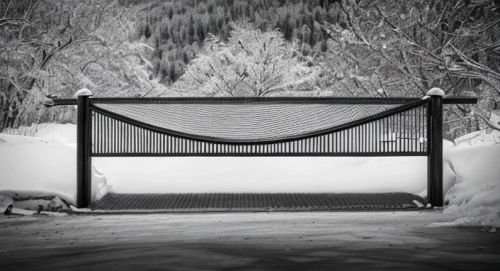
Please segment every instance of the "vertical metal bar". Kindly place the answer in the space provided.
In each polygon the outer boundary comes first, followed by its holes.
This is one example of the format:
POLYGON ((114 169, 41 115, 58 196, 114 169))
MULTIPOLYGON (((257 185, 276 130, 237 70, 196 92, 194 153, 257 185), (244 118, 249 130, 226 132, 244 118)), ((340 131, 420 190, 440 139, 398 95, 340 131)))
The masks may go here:
POLYGON ((158 134, 155 132, 154 131, 152 135, 153 139, 153 153, 158 153, 158 142, 157 138, 158 134))
POLYGON ((371 144, 371 142, 370 137, 371 139, 370 132, 371 122, 366 124, 365 139, 366 143, 365 144, 365 152, 371 152, 370 146, 371 144))
POLYGON ((388 135, 389 131, 388 130, 388 119, 387 117, 382 120, 383 125, 384 141, 384 152, 389 152, 388 135))
POLYGON ((99 141, 99 153, 104 153, 104 116, 101 114, 99 114, 100 121, 99 126, 99 135, 98 133, 99 141))
POLYGON ((109 122, 108 127, 109 128, 108 131, 109 132, 107 137, 108 139, 109 150, 108 153, 113 153, 114 143, 114 137, 113 132, 114 126, 113 128, 114 123, 114 119, 110 118, 108 118, 109 122))
POLYGON ((406 116, 406 112, 402 112, 402 129, 404 134, 403 141, 402 151, 405 152, 407 151, 407 137, 408 139, 407 133, 407 129, 406 116))
POLYGON ((167 135, 167 153, 170 153, 168 154, 172 153, 172 137, 169 135, 167 135))
POLYGON ((125 123, 123 123, 124 127, 124 147, 123 152, 125 153, 129 153, 129 148, 130 144, 129 139, 129 133, 130 133, 129 129, 129 125, 125 123))
POLYGON ((342 130, 341 132, 340 130, 339 141, 339 145, 340 153, 343 153, 344 151, 344 146, 343 142, 344 140, 344 131, 346 130, 342 130))
POLYGON ((417 107, 415 110, 415 147, 416 145, 415 150, 416 151, 418 152, 420 148, 419 140, 420 132, 420 111, 421 107, 417 107))
POLYGON ((350 153, 351 151, 352 146, 351 129, 347 129, 346 132, 346 153, 350 153))
POLYGON ((167 149, 168 145, 168 136, 164 134, 162 134, 162 139, 161 137, 162 143, 162 152, 163 154, 167 154, 168 153, 167 149))
POLYGON ((130 153, 135 153, 136 145, 136 140, 135 126, 130 125, 129 129, 130 131, 130 153))
POLYGON ((427 125, 426 127, 427 121, 427 105, 423 106, 425 107, 422 107, 421 125, 422 132, 421 130, 422 146, 422 150, 423 152, 427 152, 427 146, 426 137, 427 125))
POLYGON ((108 153, 108 149, 109 145, 108 138, 109 137, 108 132, 108 125, 109 127, 108 121, 108 117, 106 116, 104 116, 103 122, 104 120, 103 127, 103 149, 104 153, 108 153))
POLYGON ((390 140, 389 147, 390 152, 394 152, 394 148, 395 138, 393 138, 394 132, 394 121, 395 115, 391 115, 389 118, 389 136, 390 140))
POLYGON ((420 136, 421 140, 420 147, 421 152, 425 152, 425 127, 426 121, 425 123, 426 111, 426 107, 424 106, 425 107, 421 107, 420 124, 420 136))
POLYGON ((112 151, 112 134, 111 136, 112 130, 112 119, 109 117, 107 117, 106 129, 107 133, 106 132, 106 137, 107 153, 111 153, 112 151))
POLYGON ((443 146, 442 123, 442 97, 438 95, 432 95, 430 99, 430 141, 429 139, 430 148, 428 162, 428 197, 432 206, 442 207, 444 202, 443 195, 443 146))
POLYGON ((120 121, 118 123, 118 130, 119 140, 118 151, 119 153, 123 153, 124 151, 124 147, 123 149, 124 143, 124 130, 123 132, 124 127, 124 123, 120 121))
POLYGON ((105 116, 101 114, 101 116, 100 114, 101 119, 100 135, 100 140, 101 148, 100 153, 105 153, 105 144, 106 146, 105 137, 105 116))
POLYGON ((134 153, 140 153, 140 131, 138 127, 134 126, 134 153))
POLYGON ((146 153, 147 151, 147 130, 140 128, 141 134, 141 153, 146 153))
POLYGON ((108 137, 109 141, 110 149, 110 153, 113 153, 114 151, 115 136, 114 133, 114 120, 113 118, 109 118, 110 122, 109 128, 110 128, 109 132, 110 132, 108 137))
POLYGON ((352 128, 353 138, 353 143, 355 143, 353 147, 353 152, 357 153, 358 152, 359 144, 359 130, 360 126, 355 126, 357 127, 352 128))
POLYGON ((165 134, 159 134, 159 153, 164 154, 166 153, 166 138, 165 134))
POLYGON ((149 143, 148 141, 149 147, 149 152, 147 153, 153 153, 154 147, 154 133, 151 131, 149 131, 149 137, 148 135, 149 141, 148 139, 149 143))
POLYGON ((152 132, 148 130, 144 131, 146 132, 146 153, 150 154, 151 152, 152 154, 152 132))
POLYGON ((152 138, 152 132, 146 129, 145 130, 145 153, 150 154, 151 152, 152 138))
POLYGON ((139 153, 140 151, 140 131, 138 127, 136 126, 134 126, 134 150, 135 148, 134 153, 139 153))
POLYGON ((417 113, 416 112, 415 109, 413 109, 409 112, 411 112, 410 117, 410 122, 411 130, 410 128, 411 134, 411 139, 410 143, 411 145, 410 149, 412 152, 416 151, 416 147, 414 139, 415 134, 414 134, 416 127, 416 122, 414 121, 416 116, 412 115, 417 113))
POLYGON ((137 127, 137 149, 138 147, 137 153, 142 153, 143 151, 143 129, 137 127))
POLYGON ((147 130, 146 130, 142 128, 141 127, 142 137, 142 152, 140 153, 146 153, 147 151, 147 130))
POLYGON ((401 113, 398 113, 398 139, 399 137, 397 149, 398 152, 402 152, 403 136, 402 121, 402 117, 401 113))
POLYGON ((117 136, 116 133, 116 120, 114 119, 112 119, 112 153, 115 153, 116 151, 117 136))
POLYGON ((147 151, 148 154, 152 154, 154 149, 154 132, 147 130, 148 132, 148 138, 147 142, 148 140, 149 149, 147 151))
POLYGON ((121 140, 121 134, 119 128, 120 130, 120 122, 117 120, 115 120, 116 126, 116 146, 115 153, 119 153, 119 151, 121 140))
POLYGON ((331 133, 327 135, 326 151, 327 153, 331 153, 332 152, 331 149, 331 143, 332 135, 331 133))
POLYGON ((405 124, 406 138, 405 151, 408 152, 410 151, 411 144, 410 137, 411 136, 410 131, 409 121, 410 117, 408 111, 406 111, 405 118, 405 124))
POLYGON ((391 151, 391 137, 390 132, 391 134, 390 127, 390 116, 386 118, 385 117, 386 133, 386 151, 389 152, 391 151))
POLYGON ((358 140, 357 139, 358 143, 357 152, 362 152, 363 144, 363 138, 362 133, 363 125, 359 126, 358 126, 357 130, 357 134, 356 136, 358 140))
POLYGON ((339 133, 337 132, 334 134, 335 138, 335 148, 334 148, 336 153, 340 152, 338 151, 339 141, 338 143, 339 139, 339 133))
POLYGON ((93 127, 95 127, 95 118, 93 117, 93 113, 91 110, 90 114, 91 122, 91 128, 92 126, 91 133, 91 154, 94 153, 95 153, 94 145, 95 143, 94 136, 95 138, 95 132, 93 127))
POLYGON ((135 153, 140 153, 140 130, 137 126, 133 127, 135 128, 135 153))
POLYGON ((97 127, 97 133, 98 147, 98 153, 101 153, 102 151, 102 140, 101 136, 102 132, 101 133, 102 129, 101 127, 102 125, 102 118, 101 114, 97 113, 96 113, 97 115, 98 123, 96 127, 97 127))
POLYGON ((342 133, 342 143, 341 145, 342 149, 342 153, 346 153, 347 151, 346 146, 347 148, 346 143, 346 135, 347 131, 345 130, 343 130, 342 133))
POLYGON ((358 148, 358 152, 363 152, 364 144, 364 139, 363 134, 364 130, 363 129, 364 125, 362 125, 358 127, 358 134, 357 134, 359 146, 358 148))
POLYGON ((97 152, 96 147, 96 142, 97 144, 96 138, 96 134, 97 120, 97 116, 95 112, 91 112, 92 126, 90 127, 92 127, 91 131, 92 135, 92 150, 91 154, 95 154, 97 152))
POLYGON ((371 122, 370 125, 370 152, 374 153, 375 151, 375 132, 374 134, 375 126, 375 122, 371 122))
POLYGON ((387 152, 391 152, 392 150, 392 133, 390 125, 392 116, 390 116, 386 118, 386 122, 387 140, 387 148, 386 146, 387 152))
POLYGON ((361 126, 361 135, 362 139, 360 140, 362 140, 361 147, 361 152, 366 153, 366 128, 367 124, 363 124, 363 126, 361 126))
POLYGON ((90 103, 89 96, 78 96, 77 101, 77 183, 76 204, 78 208, 88 207, 91 202, 91 170, 92 166, 91 161, 91 139, 90 134, 92 127, 90 112, 90 103))
POLYGON ((117 121, 117 139, 118 137, 117 144, 117 148, 116 152, 119 153, 123 152, 121 151, 122 137, 123 133, 121 131, 122 123, 119 121, 117 121))

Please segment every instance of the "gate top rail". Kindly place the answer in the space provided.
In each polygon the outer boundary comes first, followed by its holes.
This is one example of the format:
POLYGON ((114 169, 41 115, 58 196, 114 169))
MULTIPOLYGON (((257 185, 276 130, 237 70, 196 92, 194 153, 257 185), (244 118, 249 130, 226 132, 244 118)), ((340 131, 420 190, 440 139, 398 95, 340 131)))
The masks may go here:
MULTIPOLYGON (((395 97, 384 98, 368 97, 167 97, 161 98, 157 97, 139 98, 117 97, 93 97, 90 103, 97 104, 248 104, 252 103, 273 104, 401 104, 415 102, 423 98, 395 97)), ((48 107, 67 105, 77 105, 77 98, 46 98, 44 105, 48 107)), ((477 104, 478 98, 463 97, 445 97, 442 104, 477 104)))

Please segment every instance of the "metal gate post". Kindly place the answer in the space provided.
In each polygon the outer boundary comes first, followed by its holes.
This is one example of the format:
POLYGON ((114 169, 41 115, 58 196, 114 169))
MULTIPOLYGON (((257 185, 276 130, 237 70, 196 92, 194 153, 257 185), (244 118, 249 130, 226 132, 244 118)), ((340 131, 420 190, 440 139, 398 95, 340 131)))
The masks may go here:
POLYGON ((443 144, 442 111, 443 97, 445 94, 440 88, 432 88, 427 94, 430 98, 430 102, 428 106, 429 112, 428 110, 429 119, 428 126, 429 130, 428 135, 428 145, 429 149, 428 158, 428 184, 427 189, 428 201, 432 207, 442 207, 444 203, 443 188, 443 144))
POLYGON ((90 102, 89 97, 93 94, 89 91, 85 89, 77 92, 77 167, 77 182, 76 205, 77 208, 85 208, 89 206, 91 202, 91 167, 92 169, 91 160, 91 125, 90 102))

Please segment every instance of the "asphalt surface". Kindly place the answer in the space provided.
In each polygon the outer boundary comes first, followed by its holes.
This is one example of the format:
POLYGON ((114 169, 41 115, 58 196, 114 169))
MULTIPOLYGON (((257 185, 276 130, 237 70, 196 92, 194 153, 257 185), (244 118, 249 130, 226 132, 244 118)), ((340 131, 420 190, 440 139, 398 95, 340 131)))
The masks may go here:
POLYGON ((435 211, 401 212, 300 212, 164 214, 92 215, 70 215, 66 217, 11 217, 0 216, 0 270, 11 270, 386 270, 390 269, 405 270, 500 270, 500 233, 481 232, 481 227, 437 227, 432 223, 440 221, 453 221, 456 217, 435 211))

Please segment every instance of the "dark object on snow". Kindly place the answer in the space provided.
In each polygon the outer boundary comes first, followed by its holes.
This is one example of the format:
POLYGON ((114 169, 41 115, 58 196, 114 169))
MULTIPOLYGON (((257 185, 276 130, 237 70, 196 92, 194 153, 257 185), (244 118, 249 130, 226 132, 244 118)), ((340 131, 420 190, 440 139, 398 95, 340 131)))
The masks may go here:
POLYGON ((37 215, 40 215, 41 211, 43 211, 43 205, 39 204, 37 210, 37 215))
POLYGON ((18 201, 36 200, 45 200, 50 201, 54 199, 56 197, 54 196, 20 196, 16 194, 17 195, 13 197, 13 200, 17 202, 18 201))
POLYGON ((13 204, 9 204, 5 211, 4 210, 4 215, 10 216, 12 212, 13 204))

